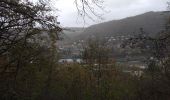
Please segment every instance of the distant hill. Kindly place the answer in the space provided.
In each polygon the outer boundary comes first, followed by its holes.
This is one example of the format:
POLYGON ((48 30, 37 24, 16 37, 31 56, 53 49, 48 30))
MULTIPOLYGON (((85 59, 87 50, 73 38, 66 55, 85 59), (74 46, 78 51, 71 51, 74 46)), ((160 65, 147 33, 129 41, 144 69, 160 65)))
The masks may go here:
POLYGON ((75 37, 77 37, 82 33, 84 33, 82 32, 86 29, 85 28, 79 27, 65 27, 63 33, 62 31, 60 38, 61 36, 62 40, 58 42, 61 44, 68 44, 72 43, 75 39, 75 37))
POLYGON ((106 39, 107 43, 112 49, 113 54, 112 56, 118 61, 126 61, 128 58, 128 60, 137 61, 142 61, 145 59, 145 55, 148 55, 146 54, 141 54, 138 50, 132 49, 134 50, 130 49, 121 48, 121 44, 124 40, 128 39, 134 35, 139 34, 141 27, 147 34, 152 36, 156 36, 156 34, 165 29, 165 26, 168 21, 169 18, 170 20, 170 12, 148 12, 143 14, 119 20, 115 20, 98 24, 85 28, 65 28, 65 30, 63 36, 64 40, 59 42, 62 51, 63 50, 71 50, 72 54, 69 55, 69 57, 78 53, 76 52, 82 50, 82 45, 83 45, 87 42, 83 41, 86 40, 90 37, 98 37, 101 39, 106 39))
POLYGON ((74 38, 77 39, 86 39, 93 35, 94 36, 98 37, 109 36, 129 35, 138 34, 140 30, 140 28, 143 28, 145 32, 149 33, 149 35, 154 35, 164 29, 166 23, 170 15, 170 12, 148 12, 143 14, 119 20, 115 20, 98 24, 94 25, 91 26, 87 28, 79 35, 74 38))

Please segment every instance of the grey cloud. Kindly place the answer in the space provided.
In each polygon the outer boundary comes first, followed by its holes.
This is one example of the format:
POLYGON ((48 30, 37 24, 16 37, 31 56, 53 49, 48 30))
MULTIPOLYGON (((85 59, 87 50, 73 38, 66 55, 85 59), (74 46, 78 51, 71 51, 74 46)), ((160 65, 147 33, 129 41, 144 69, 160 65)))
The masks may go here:
MULTIPOLYGON (((105 0, 105 1, 104 5, 106 10, 110 11, 110 13, 104 13, 104 16, 105 20, 99 20, 95 22, 92 21, 88 19, 86 19, 86 22, 89 24, 86 24, 86 26, 94 24, 101 22, 117 19, 126 18, 124 17, 132 16, 143 13, 150 11, 161 11, 166 10, 167 5, 166 2, 170 0, 105 0)), ((61 10, 59 18, 59 22, 60 21, 62 26, 76 26, 80 27, 83 26, 83 22, 81 18, 77 16, 77 12, 74 4, 73 3, 74 0, 58 0, 59 4, 57 6, 57 2, 55 3, 57 8, 58 6, 60 10, 61 10), (79 20, 76 19, 78 18, 79 20)))

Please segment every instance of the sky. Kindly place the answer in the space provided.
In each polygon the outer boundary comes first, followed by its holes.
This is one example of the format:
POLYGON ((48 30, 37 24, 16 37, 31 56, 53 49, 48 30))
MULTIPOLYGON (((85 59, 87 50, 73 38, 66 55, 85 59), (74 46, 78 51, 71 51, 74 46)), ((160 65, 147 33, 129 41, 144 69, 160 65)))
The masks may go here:
POLYGON ((53 0, 52 2, 52 6, 58 9, 58 11, 57 13, 59 17, 58 18, 59 23, 60 21, 61 26, 66 27, 86 27, 95 24, 112 20, 116 20, 124 18, 141 14, 146 12, 153 11, 163 11, 167 10, 167 2, 170 1, 170 0, 104 0, 103 6, 105 11, 102 11, 96 8, 96 11, 104 15, 101 17, 103 18, 102 20, 97 18, 93 21, 87 18, 85 20, 86 23, 85 24, 82 18, 83 17, 78 16, 77 10, 73 0, 53 0))

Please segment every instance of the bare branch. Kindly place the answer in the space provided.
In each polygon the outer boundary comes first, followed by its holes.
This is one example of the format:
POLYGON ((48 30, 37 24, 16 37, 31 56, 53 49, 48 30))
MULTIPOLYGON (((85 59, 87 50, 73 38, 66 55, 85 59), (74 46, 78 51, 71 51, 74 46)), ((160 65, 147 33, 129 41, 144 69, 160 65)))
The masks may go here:
POLYGON ((92 20, 93 21, 95 21, 96 18, 101 20, 103 19, 103 15, 102 13, 105 12, 103 5, 103 2, 105 1, 101 0, 75 0, 74 2, 76 6, 78 12, 78 16, 79 14, 83 19, 84 21, 86 17, 87 18, 88 18, 92 20), (101 11, 101 14, 100 12, 101 11))

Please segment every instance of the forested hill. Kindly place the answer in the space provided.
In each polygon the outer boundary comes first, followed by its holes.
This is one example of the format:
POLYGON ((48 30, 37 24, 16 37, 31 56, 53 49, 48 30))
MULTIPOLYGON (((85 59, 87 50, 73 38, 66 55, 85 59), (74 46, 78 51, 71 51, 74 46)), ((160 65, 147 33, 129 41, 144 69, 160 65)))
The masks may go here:
POLYGON ((165 28, 165 25, 167 21, 170 14, 170 12, 148 12, 143 14, 119 20, 115 20, 98 24, 94 25, 91 26, 87 28, 79 35, 74 38, 79 39, 86 39, 93 35, 96 36, 102 37, 105 36, 112 36, 125 35, 130 35, 139 33, 141 27, 142 28, 143 28, 145 32, 150 33, 148 34, 154 35, 159 32, 165 28))

